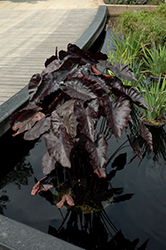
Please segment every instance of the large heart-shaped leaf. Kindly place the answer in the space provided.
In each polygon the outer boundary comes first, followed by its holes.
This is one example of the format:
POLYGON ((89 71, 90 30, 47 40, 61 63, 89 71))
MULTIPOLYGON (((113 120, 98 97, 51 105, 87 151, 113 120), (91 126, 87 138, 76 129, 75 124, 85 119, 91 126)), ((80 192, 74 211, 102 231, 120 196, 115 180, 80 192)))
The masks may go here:
POLYGON ((153 151, 153 140, 151 132, 149 130, 142 121, 141 119, 139 122, 140 127, 139 125, 139 131, 141 136, 144 140, 148 148, 153 151))
POLYGON ((112 92, 117 96, 125 94, 126 95, 130 98, 132 102, 141 107, 145 109, 148 109, 148 107, 141 93, 137 91, 134 87, 126 85, 123 85, 122 82, 117 79, 115 79, 115 81, 111 83, 112 88, 112 92))
POLYGON ((56 91, 59 89, 59 85, 57 81, 56 80, 56 76, 55 74, 57 73, 53 72, 55 73, 48 73, 43 76, 41 84, 39 85, 37 90, 34 96, 33 97, 33 101, 34 99, 36 103, 37 103, 42 100, 47 96, 56 91))
POLYGON ((13 130, 18 132, 12 135, 15 136, 23 132, 32 128, 36 122, 42 119, 42 118, 46 116, 36 108, 28 110, 23 110, 18 113, 20 114, 15 121, 13 126, 12 127, 13 130))
POLYGON ((54 134, 57 135, 59 131, 59 127, 62 126, 66 127, 65 126, 64 122, 63 124, 63 119, 57 114, 56 110, 52 112, 51 117, 51 127, 54 134))
POLYGON ((128 66, 130 65, 119 63, 111 63, 107 61, 100 61, 98 65, 99 66, 101 66, 109 70, 114 74, 119 77, 125 80, 137 82, 137 79, 134 73, 130 67, 128 66))
POLYGON ((137 91, 134 87, 130 86, 127 86, 123 85, 122 89, 123 89, 125 94, 131 99, 131 101, 140 107, 141 107, 148 110, 148 108, 147 104, 144 99, 141 93, 137 91))
POLYGON ((85 101, 86 101, 97 98, 97 97, 94 93, 92 87, 94 82, 87 78, 88 77, 82 76, 84 77, 78 77, 66 80, 65 82, 62 82, 61 87, 62 91, 64 92, 72 98, 79 99, 85 101))
POLYGON ((93 108, 92 108, 89 106, 85 109, 82 101, 77 100, 75 103, 74 108, 74 112, 77 118, 78 124, 79 122, 79 128, 81 133, 85 134, 87 137, 93 141, 95 141, 95 129, 96 117, 96 113, 93 108))
POLYGON ((125 96, 121 96, 117 98, 115 102, 113 103, 111 99, 108 95, 103 95, 103 106, 105 113, 108 127, 110 127, 116 138, 120 138, 123 131, 123 130, 128 124, 130 112, 131 112, 130 103, 129 99, 125 96))
POLYGON ((51 125, 50 121, 50 117, 44 117, 36 123, 33 127, 24 134, 24 139, 27 140, 33 140, 39 138, 41 134, 42 135, 45 132, 49 130, 51 125))
POLYGON ((52 112, 51 117, 51 126, 54 133, 55 134, 57 134, 59 126, 62 125, 66 127, 68 135, 69 133, 72 138, 75 138, 77 133, 77 123, 78 125, 77 119, 74 113, 74 104, 75 100, 72 100, 65 102, 63 105, 56 109, 56 111, 52 112))
POLYGON ((95 58, 91 52, 87 51, 85 51, 79 48, 77 45, 69 43, 67 47, 67 53, 71 55, 76 55, 80 57, 81 59, 81 63, 83 64, 88 63, 95 64, 97 62, 95 58))
POLYGON ((50 156, 48 152, 46 152, 42 159, 42 167, 44 175, 49 175, 47 174, 51 173, 51 171, 55 169, 56 160, 54 160, 54 158, 50 156))
POLYGON ((55 162, 56 161, 64 167, 66 167, 70 168, 71 166, 70 158, 70 154, 72 147, 73 147, 71 143, 70 138, 66 131, 66 128, 62 126, 60 126, 58 132, 57 136, 56 136, 51 132, 46 132, 44 135, 45 140, 47 149, 48 149, 49 155, 54 158, 55 162))
POLYGON ((88 151, 90 155, 89 156, 91 159, 91 164, 94 170, 99 169, 100 171, 103 167, 106 161, 106 157, 108 144, 105 138, 104 134, 100 133, 97 138, 96 142, 94 143, 89 140, 86 141, 85 146, 86 150, 88 151))

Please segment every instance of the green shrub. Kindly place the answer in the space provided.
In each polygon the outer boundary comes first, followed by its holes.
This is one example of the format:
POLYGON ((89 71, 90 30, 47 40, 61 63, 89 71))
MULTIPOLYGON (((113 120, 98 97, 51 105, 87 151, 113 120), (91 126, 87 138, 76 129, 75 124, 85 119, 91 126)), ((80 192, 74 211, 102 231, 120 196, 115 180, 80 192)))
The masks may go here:
POLYGON ((166 28, 165 30, 166 24, 166 5, 162 3, 157 9, 150 13, 149 12, 145 10, 135 11, 136 12, 127 11, 124 13, 119 15, 119 16, 115 25, 115 29, 118 31, 122 32, 124 34, 128 34, 132 32, 138 31, 143 33, 142 39, 142 43, 147 46, 151 47, 151 44, 158 46, 160 44, 161 46, 165 44, 166 42, 166 28))

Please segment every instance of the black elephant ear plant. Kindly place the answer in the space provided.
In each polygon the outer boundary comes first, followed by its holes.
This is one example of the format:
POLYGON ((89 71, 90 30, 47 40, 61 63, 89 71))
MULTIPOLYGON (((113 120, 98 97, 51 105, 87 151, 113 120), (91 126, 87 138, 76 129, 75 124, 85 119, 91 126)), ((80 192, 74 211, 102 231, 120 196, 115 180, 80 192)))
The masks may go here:
MULTIPOLYGON (((107 60, 107 55, 97 52, 94 56, 89 52, 84 51, 72 44, 68 44, 67 51, 60 51, 58 56, 56 51, 55 55, 45 61, 45 68, 42 73, 33 75, 29 83, 29 103, 26 107, 11 116, 10 121, 12 128, 15 132, 14 136, 24 132, 24 140, 34 140, 43 135, 45 140, 47 151, 42 160, 42 167, 45 177, 37 182, 31 191, 33 195, 57 186, 57 176, 61 182, 61 194, 57 206, 60 208, 66 202, 71 206, 83 202, 84 198, 89 194, 97 196, 97 191, 101 196, 100 183, 107 180, 107 167, 115 153, 111 156, 107 156, 108 139, 112 133, 117 139, 121 137, 123 130, 130 124, 134 125, 131 115, 131 105, 135 104, 147 110, 147 106, 142 96, 137 90, 130 86, 126 86, 121 82, 120 78, 130 81, 137 81, 134 74, 128 65, 116 63, 109 63, 107 60), (107 70, 111 70, 115 76, 114 78, 107 74, 107 70)), ((141 158, 141 149, 138 145, 137 138, 138 134, 142 137, 149 148, 153 150, 151 134, 142 122, 140 122, 139 131, 135 134, 128 135, 127 139, 137 155, 141 158)))

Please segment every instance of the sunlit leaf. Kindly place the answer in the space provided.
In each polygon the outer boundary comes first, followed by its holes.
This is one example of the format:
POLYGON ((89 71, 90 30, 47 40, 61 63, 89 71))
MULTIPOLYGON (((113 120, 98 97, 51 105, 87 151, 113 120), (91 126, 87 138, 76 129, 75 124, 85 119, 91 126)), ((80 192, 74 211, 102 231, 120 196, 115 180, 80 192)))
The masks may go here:
POLYGON ((50 117, 44 117, 36 123, 33 127, 24 134, 24 139, 27 140, 33 140, 38 138, 45 132, 49 130, 51 125, 50 121, 50 117))
POLYGON ((64 92, 72 98, 79 99, 85 101, 86 101, 97 98, 98 97, 94 94, 91 84, 92 86, 92 81, 84 76, 84 77, 79 78, 79 77, 74 78, 66 80, 66 81, 61 84, 61 88, 63 92, 64 92))
POLYGON ((55 169, 55 166, 56 162, 53 157, 50 156, 48 152, 46 152, 42 159, 42 167, 44 175, 48 175, 51 171, 55 169))
POLYGON ((137 79, 134 73, 130 67, 129 66, 129 65, 116 62, 112 63, 111 63, 107 61, 100 61, 98 65, 103 67, 109 70, 114 74, 119 77, 125 80, 137 82, 137 79))
POLYGON ((69 133, 72 138, 75 138, 77 133, 77 125, 78 123, 76 117, 74 113, 74 106, 75 100, 72 100, 65 102, 63 105, 56 109, 56 111, 52 112, 51 119, 51 123, 52 129, 55 135, 58 131, 58 129, 60 125, 62 125, 66 127, 68 135, 69 133))
POLYGON ((19 112, 19 116, 18 117, 15 121, 13 126, 12 127, 13 130, 16 131, 18 131, 12 136, 15 136, 27 130, 31 129, 36 122, 42 119, 42 118, 46 116, 36 108, 35 109, 29 110, 23 110, 19 112))

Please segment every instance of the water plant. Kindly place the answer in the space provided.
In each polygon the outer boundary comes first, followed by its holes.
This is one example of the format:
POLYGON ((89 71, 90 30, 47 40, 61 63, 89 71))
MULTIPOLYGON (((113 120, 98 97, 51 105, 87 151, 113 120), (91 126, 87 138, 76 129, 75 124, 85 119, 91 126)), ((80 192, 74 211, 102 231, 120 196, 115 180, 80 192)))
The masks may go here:
POLYGON ((45 68, 42 73, 33 75, 29 83, 29 102, 26 107, 11 116, 10 121, 12 128, 15 132, 14 136, 24 132, 24 140, 35 140, 43 135, 45 140, 47 151, 42 160, 42 168, 45 176, 40 180, 36 180, 36 183, 32 190, 32 196, 40 192, 47 191, 53 187, 58 188, 57 207, 60 208, 64 204, 73 207, 78 206, 87 207, 87 198, 90 202, 92 209, 101 201, 98 198, 110 200, 115 194, 110 182, 110 176, 107 172, 107 167, 119 150, 124 146, 127 141, 141 159, 141 150, 137 138, 138 134, 143 138, 147 147, 153 150, 151 134, 144 124, 140 120, 139 131, 127 135, 127 140, 110 156, 107 155, 108 142, 113 134, 117 139, 121 137, 123 130, 127 127, 129 123, 133 124, 131 113, 131 104, 135 104, 144 109, 148 109, 147 105, 141 93, 131 86, 125 86, 119 78, 122 78, 129 81, 137 81, 135 75, 131 69, 127 64, 113 63, 107 61, 107 56, 98 51, 94 56, 90 52, 86 52, 72 44, 68 44, 67 51, 59 51, 59 57, 57 52, 45 62, 45 68), (102 72, 105 70, 109 70, 114 73, 113 77, 102 72), (104 189, 109 192, 104 193, 104 189))
MULTIPOLYGON (((127 34, 120 34, 115 32, 111 30, 111 34, 109 43, 108 48, 108 61, 113 62, 117 62, 129 65, 132 70, 135 74, 138 80, 134 82, 128 81, 124 79, 121 79, 124 85, 131 85, 136 88, 137 88, 142 78, 142 74, 140 74, 141 69, 143 62, 139 60, 142 55, 142 35, 143 33, 139 31, 127 34)), ((112 71, 108 71, 110 75, 112 75, 112 71)))
POLYGON ((165 78, 162 84, 160 83, 160 79, 159 77, 158 83, 151 81, 148 85, 146 82, 142 81, 142 85, 140 85, 140 89, 143 96, 147 104, 148 108, 148 110, 143 110, 144 118, 145 122, 151 124, 151 125, 162 126, 165 121, 164 115, 166 111, 166 88, 165 90, 166 84, 166 80, 165 78))
POLYGON ((143 51, 144 55, 143 57, 144 65, 142 72, 157 77, 165 76, 166 72, 166 48, 164 45, 163 48, 160 44, 157 48, 154 44, 150 49, 143 47, 143 51))

